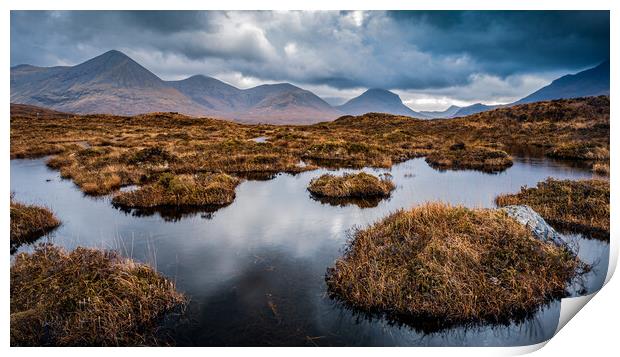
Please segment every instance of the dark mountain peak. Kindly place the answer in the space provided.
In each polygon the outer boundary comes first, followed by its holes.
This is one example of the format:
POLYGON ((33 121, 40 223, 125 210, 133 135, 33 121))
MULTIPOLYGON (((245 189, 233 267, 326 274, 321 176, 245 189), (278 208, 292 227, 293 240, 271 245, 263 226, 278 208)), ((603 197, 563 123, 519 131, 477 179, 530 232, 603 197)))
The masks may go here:
POLYGON ((20 64, 11 67, 9 68, 13 71, 14 70, 27 70, 41 68, 39 67, 28 64, 20 64))
POLYGON ((185 79, 178 81, 181 82, 209 82, 216 81, 220 82, 220 81, 216 79, 216 78, 201 74, 196 74, 198 75, 193 75, 185 79))
POLYGON ((275 83, 273 84, 264 84, 249 89, 251 90, 253 89, 258 90, 281 91, 300 90, 302 89, 289 83, 275 83))
POLYGON ((593 68, 596 69, 601 69, 605 68, 609 69, 610 65, 610 60, 609 59, 602 61, 600 64, 593 68))
POLYGON ((463 107, 459 109, 451 116, 454 117, 459 117, 466 116, 486 111, 501 107, 501 105, 486 105, 482 103, 476 103, 469 106, 463 107))
POLYGON ((225 87, 231 89, 238 90, 238 88, 221 81, 213 77, 208 76, 200 74, 194 75, 185 79, 176 81, 172 81, 168 82, 174 86, 189 86, 198 88, 202 88, 206 89, 216 87, 225 87))
POLYGON ((554 80, 551 84, 555 83, 559 83, 568 82, 577 79, 586 79, 591 80, 595 79, 599 80, 609 78, 610 69, 610 65, 609 61, 603 61, 599 65, 574 74, 570 74, 566 75, 554 80))
POLYGON ((100 55, 99 57, 118 58, 131 58, 128 56, 124 53, 118 50, 112 49, 100 55))
POLYGON ((91 65, 118 65, 125 64, 133 62, 137 65, 140 65, 124 53, 117 50, 111 50, 84 62, 78 66, 87 64, 91 65))
POLYGON ((99 64, 103 64, 105 63, 109 65, 119 64, 132 63, 140 65, 130 57, 122 52, 117 50, 111 50, 104 53, 82 63, 77 65, 78 66, 88 63, 92 64, 94 63, 99 64))
POLYGON ((244 94, 249 105, 254 105, 261 101, 270 96, 283 94, 284 93, 303 91, 304 90, 289 83, 277 83, 273 84, 266 84, 243 90, 244 94))
POLYGON ((75 80, 82 84, 107 84, 116 87, 128 88, 129 87, 159 87, 164 86, 163 81, 158 77, 128 56, 117 50, 111 50, 71 68, 68 74, 71 80, 75 80))
POLYGON ((396 94, 388 90, 379 88, 371 88, 364 92, 359 98, 364 97, 368 97, 377 99, 382 100, 398 101, 401 102, 401 101, 400 97, 396 94))
POLYGON ((440 111, 420 111, 420 113, 431 119, 442 118, 447 118, 451 117, 460 110, 462 109, 460 106, 452 105, 451 106, 444 110, 440 111))
MULTIPOLYGON (((399 96, 396 94, 388 90, 377 88, 372 88, 367 90, 359 96, 351 99, 341 106, 343 107, 353 105, 375 105, 379 107, 400 106, 404 106, 399 96)), ((403 114, 400 111, 399 114, 403 114)))
POLYGON ((419 113, 412 110, 404 104, 398 95, 388 90, 379 88, 370 88, 359 96, 351 99, 344 104, 335 108, 346 114, 355 115, 359 115, 371 112, 375 112, 409 116, 421 118, 427 118, 424 114, 419 113))
POLYGON ((567 98, 572 98, 589 96, 610 95, 610 63, 607 59, 596 66, 577 73, 563 76, 555 80, 548 85, 512 104, 520 104, 548 100, 567 98))

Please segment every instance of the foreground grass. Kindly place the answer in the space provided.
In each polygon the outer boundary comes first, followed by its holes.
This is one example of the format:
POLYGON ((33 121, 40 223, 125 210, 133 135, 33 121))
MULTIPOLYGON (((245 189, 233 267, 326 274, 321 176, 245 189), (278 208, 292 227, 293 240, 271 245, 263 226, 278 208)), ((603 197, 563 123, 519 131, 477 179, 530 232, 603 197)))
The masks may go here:
POLYGON ((563 158, 604 161, 609 152, 609 97, 591 97, 526 104, 448 120, 419 120, 408 117, 371 113, 361 116, 344 116, 332 122, 301 126, 283 125, 247 125, 207 118, 193 118, 173 113, 154 113, 129 117, 105 115, 76 115, 60 113, 22 105, 11 105, 11 159, 55 155, 47 161, 49 166, 59 170, 63 177, 71 179, 86 193, 95 195, 111 193, 126 185, 147 185, 155 183, 161 174, 184 175, 223 173, 238 177, 270 177, 273 173, 284 172, 295 173, 320 167, 389 167, 398 162, 417 157, 426 157, 430 164, 441 169, 458 169, 467 168, 496 172, 511 166, 511 159, 505 151, 515 145, 538 147, 548 155, 563 158), (255 142, 251 138, 268 137, 267 142, 255 142))
POLYGON ((32 254, 18 254, 10 270, 10 337, 12 346, 107 346, 155 344, 158 325, 164 314, 183 304, 185 300, 184 296, 176 291, 173 283, 161 276, 150 267, 121 257, 113 252, 82 248, 69 252, 50 245, 38 246, 32 254))
POLYGON ((338 198, 358 198, 381 197, 388 196, 396 187, 389 176, 384 176, 380 178, 373 175, 362 172, 361 173, 353 174, 346 173, 341 176, 337 176, 330 174, 325 174, 312 180, 307 189, 313 194, 321 197, 338 198))
POLYGON ((16 202, 11 197, 10 204, 10 244, 12 250, 23 244, 35 241, 42 236, 51 231, 60 225, 60 221, 54 216, 52 212, 45 208, 32 205, 27 205, 16 202))
POLYGON ((610 185, 608 180, 557 180, 549 178, 545 181, 539 182, 535 188, 522 187, 520 193, 501 195, 496 198, 496 203, 500 206, 519 204, 529 205, 543 217, 548 223, 561 230, 572 230, 587 234, 593 237, 605 240, 609 239, 610 213, 610 185))
POLYGON ((240 183, 239 179, 223 174, 174 175, 167 173, 159 176, 158 181, 144 186, 134 191, 122 192, 114 196, 113 203, 121 207, 138 208, 145 208, 161 206, 221 206, 229 204, 234 200, 236 186, 240 183))
POLYGON ((567 283, 576 273, 579 261, 566 250, 538 240, 527 229, 501 211, 488 209, 475 210, 432 202, 406 211, 399 211, 367 228, 354 232, 344 254, 327 273, 326 279, 330 295, 361 311, 384 313, 396 317, 426 319, 448 325, 458 323, 488 321, 497 322, 527 314, 549 299, 563 294, 567 283))

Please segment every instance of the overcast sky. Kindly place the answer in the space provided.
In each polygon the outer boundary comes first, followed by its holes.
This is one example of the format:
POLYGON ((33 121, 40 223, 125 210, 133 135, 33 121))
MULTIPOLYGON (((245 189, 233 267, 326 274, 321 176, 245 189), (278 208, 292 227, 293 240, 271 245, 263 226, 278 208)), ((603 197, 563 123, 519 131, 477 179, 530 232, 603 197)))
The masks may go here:
POLYGON ((593 66, 609 58, 609 13, 605 11, 499 11, 330 12, 164 11, 11 11, 11 65, 27 63, 40 66, 75 65, 111 49, 122 51, 165 80, 184 78, 196 74, 210 75, 242 89, 264 83, 289 82, 310 90, 332 103, 338 103, 362 93, 367 88, 383 88, 395 91, 413 110, 441 110, 452 104, 465 105, 481 102, 491 104, 512 102, 538 89, 557 77, 593 66))

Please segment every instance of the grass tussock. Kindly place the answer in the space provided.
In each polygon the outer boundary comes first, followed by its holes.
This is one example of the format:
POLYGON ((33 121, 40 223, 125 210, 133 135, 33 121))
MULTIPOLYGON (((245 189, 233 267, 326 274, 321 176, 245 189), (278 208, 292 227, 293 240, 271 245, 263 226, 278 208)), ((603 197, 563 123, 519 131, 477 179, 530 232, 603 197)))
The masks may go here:
POLYGON ((496 203, 501 206, 520 204, 528 205, 542 216, 548 223, 561 230, 577 231, 604 240, 609 239, 610 216, 610 185, 608 180, 557 180, 549 177, 546 181, 540 182, 533 188, 524 187, 516 194, 499 195, 496 199, 496 203))
POLYGON ((354 232, 344 254, 327 273, 326 280, 330 294, 348 305, 366 312, 384 313, 396 317, 429 319, 450 325, 460 323, 487 321, 495 322, 517 317, 532 311, 550 298, 564 294, 566 283, 576 274, 579 263, 568 251, 537 240, 527 229, 501 211, 488 209, 473 209, 436 203, 429 203, 407 211, 401 210, 367 228, 354 232))
POLYGON ((380 197, 388 196, 396 188, 389 175, 384 175, 380 178, 373 175, 362 172, 355 174, 346 173, 341 176, 337 176, 330 174, 325 174, 312 180, 307 189, 313 194, 321 197, 340 198, 357 198, 380 197))
POLYGON ((554 158, 580 160, 609 160, 610 156, 609 148, 607 147, 588 142, 578 142, 574 143, 563 144, 551 150, 546 155, 554 158))
POLYGON ((184 296, 175 290, 174 284, 157 273, 151 267, 123 258, 113 252, 82 248, 69 252, 50 245, 41 245, 31 254, 22 253, 17 255, 10 271, 10 338, 12 346, 107 346, 152 344, 157 342, 156 336, 158 324, 165 314, 182 305, 185 300, 184 296))
POLYGON ((605 176, 609 176, 610 174, 610 167, 609 162, 595 162, 592 166, 592 171, 597 174, 605 176))
POLYGON ((469 169, 478 170, 486 172, 497 172, 505 170, 513 164, 512 158, 505 151, 481 146, 471 146, 460 142, 450 146, 448 149, 434 151, 427 156, 426 160, 432 167, 440 169, 469 169))
POLYGON ((121 192, 115 195, 113 199, 114 204, 122 207, 143 208, 162 206, 222 206, 232 203, 235 197, 235 189, 240 181, 236 178, 223 173, 213 174, 181 175, 174 175, 167 173, 161 175, 155 183, 143 186, 133 191, 121 192))
POLYGON ((169 152, 165 149, 158 147, 150 147, 138 151, 129 157, 128 162, 135 165, 151 164, 160 165, 164 165, 170 162, 176 161, 177 157, 169 152))
POLYGON ((389 154, 379 146, 375 145, 356 142, 350 142, 341 141, 337 142, 324 142, 310 146, 303 154, 302 159, 309 160, 330 167, 360 167, 364 166, 385 167, 390 167, 392 164, 392 160, 389 154))
POLYGON ((27 205, 16 202, 11 197, 10 206, 10 244, 13 249, 22 244, 33 242, 42 236, 51 231, 60 225, 60 221, 56 218, 52 212, 45 208, 33 205, 27 205))

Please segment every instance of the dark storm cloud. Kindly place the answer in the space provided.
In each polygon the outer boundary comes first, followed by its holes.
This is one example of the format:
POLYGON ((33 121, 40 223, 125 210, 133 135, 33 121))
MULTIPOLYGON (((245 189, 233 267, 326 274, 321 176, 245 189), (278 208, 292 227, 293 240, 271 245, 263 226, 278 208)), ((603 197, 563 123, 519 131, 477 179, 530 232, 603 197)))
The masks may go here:
POLYGON ((438 54, 466 53, 490 71, 505 75, 519 71, 526 72, 538 69, 577 68, 591 65, 609 58, 609 43, 610 39, 608 11, 473 11, 427 12, 400 11, 389 13, 402 27, 406 41, 417 45, 420 50, 438 54))
POLYGON ((609 12, 583 11, 522 11, 516 12, 480 11, 348 12, 177 11, 11 11, 11 64, 58 65, 73 65, 111 49, 123 51, 163 78, 174 79, 198 73, 217 76, 238 85, 249 85, 262 81, 286 81, 317 88, 329 97, 351 89, 377 87, 407 91, 425 91, 466 100, 475 98, 496 101, 520 95, 559 74, 576 71, 595 64, 609 57, 609 12))

